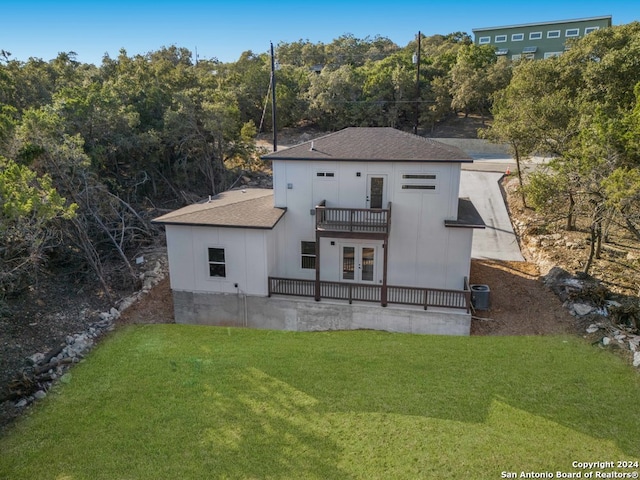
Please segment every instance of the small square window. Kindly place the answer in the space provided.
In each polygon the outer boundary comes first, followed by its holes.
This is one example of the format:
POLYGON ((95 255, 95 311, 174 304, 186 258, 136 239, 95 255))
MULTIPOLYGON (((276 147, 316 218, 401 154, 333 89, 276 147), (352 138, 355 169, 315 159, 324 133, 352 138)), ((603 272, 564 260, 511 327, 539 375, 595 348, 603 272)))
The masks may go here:
POLYGON ((489 44, 491 40, 491 37, 489 36, 479 37, 478 43, 482 45, 483 44, 489 44))
POLYGON ((225 252, 224 248, 208 248, 209 277, 226 277, 226 271, 225 252))
POLYGON ((579 36, 579 29, 577 28, 573 29, 567 29, 565 33, 565 36, 568 37, 575 37, 579 36))
POLYGON ((560 34, 561 34, 560 30, 556 30, 552 31, 548 31, 547 34, 547 38, 560 38, 560 34))
POLYGON ((523 41, 524 39, 524 34, 522 33, 518 33, 516 34, 512 34, 511 39, 513 41, 523 41))
POLYGON ((586 27, 585 30, 585 35, 594 31, 599 30, 599 27, 597 26, 593 26, 595 27, 586 27))
POLYGON ((496 35, 495 38, 495 42, 498 43, 506 42, 507 40, 507 35, 496 35))
POLYGON ((537 40, 542 39, 542 32, 531 32, 529 35, 529 40, 537 40))

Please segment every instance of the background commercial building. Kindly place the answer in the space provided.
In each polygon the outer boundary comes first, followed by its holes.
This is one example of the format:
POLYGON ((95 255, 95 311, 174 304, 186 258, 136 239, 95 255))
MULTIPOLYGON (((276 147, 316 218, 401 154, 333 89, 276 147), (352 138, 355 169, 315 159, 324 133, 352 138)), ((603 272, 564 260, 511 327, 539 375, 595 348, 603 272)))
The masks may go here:
POLYGON ((601 28, 611 27, 612 21, 612 16, 601 16, 588 18, 523 24, 497 27, 490 27, 473 29, 475 45, 491 45, 495 47, 497 55, 506 57, 512 60, 518 60, 523 58, 534 59, 542 59, 560 55, 567 49, 567 40, 579 38, 601 28))

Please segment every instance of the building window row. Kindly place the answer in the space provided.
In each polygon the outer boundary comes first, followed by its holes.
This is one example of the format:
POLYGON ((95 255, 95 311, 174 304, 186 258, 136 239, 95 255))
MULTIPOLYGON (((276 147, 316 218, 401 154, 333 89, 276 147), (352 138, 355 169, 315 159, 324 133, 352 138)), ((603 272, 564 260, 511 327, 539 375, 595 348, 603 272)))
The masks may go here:
MULTIPOLYGON (((565 29, 564 36, 568 38, 580 36, 580 28, 565 29)), ((549 39, 559 38, 563 35, 561 30, 549 30, 545 36, 549 39)), ((507 42, 509 36, 505 34, 501 34, 499 35, 495 35, 494 39, 494 43, 502 43, 507 42)), ((539 31, 529 33, 529 40, 541 40, 543 37, 543 32, 539 31)), ((511 35, 511 41, 525 41, 525 33, 515 33, 511 35)), ((491 36, 483 36, 479 38, 478 43, 482 45, 491 43, 491 36)), ((587 27, 583 30, 585 35, 599 29, 598 25, 597 26, 587 27)))

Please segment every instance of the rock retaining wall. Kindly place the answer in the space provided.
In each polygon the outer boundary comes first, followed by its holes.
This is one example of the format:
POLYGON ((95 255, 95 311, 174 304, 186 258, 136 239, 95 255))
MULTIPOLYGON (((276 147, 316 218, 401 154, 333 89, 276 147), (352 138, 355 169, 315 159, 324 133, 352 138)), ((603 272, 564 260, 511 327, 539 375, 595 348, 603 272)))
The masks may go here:
POLYGON ((151 267, 143 270, 140 276, 142 287, 139 291, 118 301, 109 311, 94 313, 91 317, 97 317, 94 322, 87 318, 88 326, 84 331, 72 335, 68 335, 63 343, 48 352, 37 352, 26 359, 27 365, 18 377, 10 383, 8 397, 2 400, 12 401, 17 409, 23 409, 37 400, 45 397, 56 380, 65 383, 70 382, 72 374, 68 369, 73 365, 81 361, 105 333, 113 330, 116 321, 124 311, 138 301, 166 276, 168 269, 166 254, 164 253, 145 263, 151 267))

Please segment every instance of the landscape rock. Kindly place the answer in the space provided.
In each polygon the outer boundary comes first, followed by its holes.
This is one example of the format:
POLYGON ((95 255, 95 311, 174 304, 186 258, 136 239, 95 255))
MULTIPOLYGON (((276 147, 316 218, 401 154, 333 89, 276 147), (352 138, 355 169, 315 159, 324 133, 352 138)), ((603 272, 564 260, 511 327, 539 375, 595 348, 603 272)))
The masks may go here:
POLYGON ((586 332, 590 334, 595 333, 600 329, 600 328, 601 327, 596 324, 591 324, 586 330, 586 332))
POLYGON ((636 367, 640 367, 640 352, 636 351, 635 353, 634 351, 633 362, 633 366, 636 367))
POLYGON ((43 353, 35 353, 35 354, 27 358, 31 366, 32 365, 36 365, 40 363, 44 360, 45 356, 43 353))
POLYGON ((611 338, 607 337, 603 337, 602 340, 603 347, 604 346, 608 346, 611 342, 611 338))
POLYGON ((34 397, 39 400, 45 398, 47 394, 42 390, 38 390, 38 391, 34 393, 34 397))
POLYGON ((575 315, 580 316, 580 317, 588 315, 596 310, 597 309, 593 306, 588 304, 582 303, 574 303, 571 308, 575 315))

